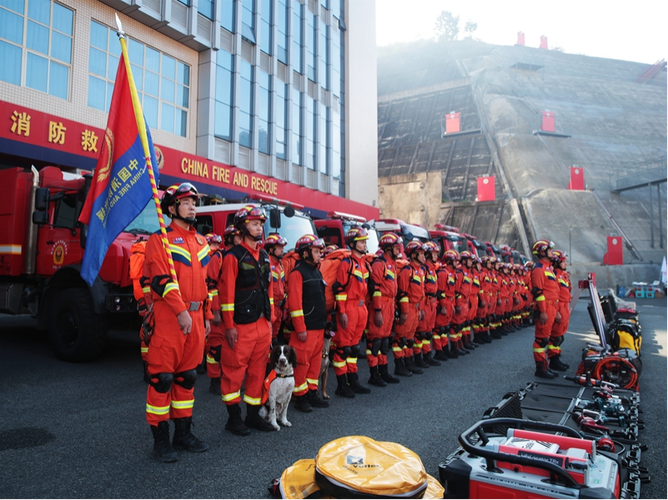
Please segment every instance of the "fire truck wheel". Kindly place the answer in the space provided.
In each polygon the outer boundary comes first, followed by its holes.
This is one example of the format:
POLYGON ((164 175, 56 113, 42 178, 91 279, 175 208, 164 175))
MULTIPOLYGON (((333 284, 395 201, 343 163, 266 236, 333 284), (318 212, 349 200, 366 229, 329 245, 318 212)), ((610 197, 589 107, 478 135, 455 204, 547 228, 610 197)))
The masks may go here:
POLYGON ((105 319, 100 315, 95 313, 92 301, 88 289, 64 289, 54 297, 49 312, 49 325, 48 330, 50 344, 57 357, 63 360, 73 362, 79 362, 91 360, 102 354, 106 344, 107 327, 105 319))

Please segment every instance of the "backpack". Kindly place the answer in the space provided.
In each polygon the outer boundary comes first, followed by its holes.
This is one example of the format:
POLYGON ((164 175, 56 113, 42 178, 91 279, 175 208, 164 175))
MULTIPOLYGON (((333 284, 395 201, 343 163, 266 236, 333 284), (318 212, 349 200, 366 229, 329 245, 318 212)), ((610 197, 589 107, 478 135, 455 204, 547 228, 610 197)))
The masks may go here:
MULTIPOLYGON (((327 311, 333 311, 335 308, 335 298, 334 285, 337 281, 337 276, 341 261, 345 258, 350 257, 351 251, 347 249, 337 249, 325 257, 325 259, 321 261, 319 269, 323 277, 323 281, 325 282, 325 299, 327 311)), ((347 286, 351 275, 353 266, 351 264, 346 283, 341 285, 343 287, 347 286)))
POLYGON ((145 258, 145 254, 146 240, 140 240, 132 244, 131 250, 130 263, 129 276, 133 284, 133 291, 135 299, 138 300, 143 297, 142 287, 140 281, 143 275, 143 269, 145 258))
POLYGON ((299 256, 295 250, 291 250, 285 254, 282 260, 282 264, 284 269, 285 281, 285 286, 287 291, 287 286, 289 275, 296 266, 296 265, 300 260, 299 256))

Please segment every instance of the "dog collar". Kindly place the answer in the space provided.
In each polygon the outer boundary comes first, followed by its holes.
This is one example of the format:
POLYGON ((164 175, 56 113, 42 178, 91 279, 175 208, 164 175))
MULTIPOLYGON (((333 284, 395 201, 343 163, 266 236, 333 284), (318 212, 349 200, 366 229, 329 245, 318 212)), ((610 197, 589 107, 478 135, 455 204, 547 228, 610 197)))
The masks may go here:
POLYGON ((277 372, 276 377, 279 378, 290 378, 295 376, 293 374, 287 375, 278 374, 277 372))

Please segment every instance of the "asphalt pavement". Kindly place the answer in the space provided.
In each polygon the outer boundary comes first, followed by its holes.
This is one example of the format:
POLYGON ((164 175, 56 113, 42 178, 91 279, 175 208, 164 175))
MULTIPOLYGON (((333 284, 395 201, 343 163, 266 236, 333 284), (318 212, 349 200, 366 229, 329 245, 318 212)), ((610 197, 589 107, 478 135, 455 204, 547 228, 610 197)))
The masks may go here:
MULTIPOLYGON (((138 340, 135 333, 115 332, 104 357, 91 363, 72 364, 59 361, 51 354, 45 337, 35 332, 33 319, 0 316, 0 496, 6 498, 268 498, 268 483, 300 458, 315 458, 320 447, 332 440, 347 435, 365 435, 377 440, 401 443, 419 455, 428 473, 438 478, 438 464, 458 448, 457 437, 507 394, 535 380, 531 347, 534 330, 529 327, 476 349, 473 353, 385 388, 372 388, 372 393, 349 400, 334 395, 335 377, 330 373, 328 389, 332 397, 330 407, 303 414, 291 407, 288 416, 294 426, 271 433, 252 432, 250 436, 240 437, 223 430, 227 415, 220 398, 208 393, 208 379, 202 375, 195 388, 194 433, 210 445, 210 450, 199 455, 180 451, 178 463, 161 464, 152 457, 152 437, 144 415, 146 386, 143 382, 138 340)), ((653 482, 642 487, 641 498, 666 498, 667 387, 666 342, 666 299, 638 299, 638 305, 643 332, 642 360, 643 370, 640 379, 641 406, 646 427, 639 437, 649 447, 642 457, 642 465, 648 468, 653 482)), ((581 298, 573 313, 562 356, 574 373, 586 341, 597 341, 586 308, 588 298, 581 298)), ((366 382, 368 375, 366 360, 359 359, 360 380, 366 382)))

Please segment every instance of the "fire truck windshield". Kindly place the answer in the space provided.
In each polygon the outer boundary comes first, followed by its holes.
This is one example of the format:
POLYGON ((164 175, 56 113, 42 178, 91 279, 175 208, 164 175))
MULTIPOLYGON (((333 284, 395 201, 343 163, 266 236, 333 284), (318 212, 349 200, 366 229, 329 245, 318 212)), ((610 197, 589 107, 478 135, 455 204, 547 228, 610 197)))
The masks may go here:
MULTIPOLYGON (((148 235, 152 234, 160 229, 160 226, 154 201, 152 199, 135 219, 126 227, 125 232, 136 234, 144 234, 148 235)), ((164 219, 166 227, 170 224, 171 220, 170 218, 165 216, 164 219)))
POLYGON ((281 209, 281 226, 278 230, 271 227, 269 217, 265 225, 265 236, 274 233, 278 233, 288 241, 285 250, 288 251, 294 249, 297 240, 306 234, 311 234, 318 235, 311 219, 297 213, 292 217, 287 217, 281 209))

